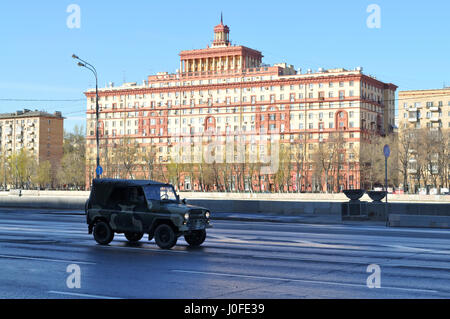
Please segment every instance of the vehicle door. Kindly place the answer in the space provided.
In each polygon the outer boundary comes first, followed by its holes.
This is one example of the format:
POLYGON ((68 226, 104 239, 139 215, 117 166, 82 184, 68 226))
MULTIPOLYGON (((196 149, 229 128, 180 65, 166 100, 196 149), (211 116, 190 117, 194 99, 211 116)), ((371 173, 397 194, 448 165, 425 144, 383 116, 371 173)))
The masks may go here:
POLYGON ((130 194, 130 205, 132 204, 135 206, 131 209, 133 210, 131 221, 131 225, 134 232, 138 232, 143 233, 147 232, 151 224, 152 220, 151 215, 149 211, 148 204, 142 187, 138 186, 133 188, 129 190, 130 194))
POLYGON ((112 193, 108 202, 108 208, 111 213, 111 217, 110 222, 111 226, 115 231, 120 232, 135 232, 135 227, 133 221, 133 215, 136 204, 132 199, 133 199, 134 194, 136 187, 129 187, 119 186, 115 187, 112 193))

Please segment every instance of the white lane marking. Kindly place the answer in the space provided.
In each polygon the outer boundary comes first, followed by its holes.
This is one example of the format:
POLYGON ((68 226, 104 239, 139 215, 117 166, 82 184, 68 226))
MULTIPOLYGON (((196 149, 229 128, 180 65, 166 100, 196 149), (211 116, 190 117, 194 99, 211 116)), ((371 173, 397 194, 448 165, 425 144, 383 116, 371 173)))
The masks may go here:
POLYGON ((119 297, 115 297, 96 295, 89 294, 73 293, 69 292, 53 291, 48 291, 48 293, 52 294, 56 294, 73 296, 89 298, 102 299, 124 299, 119 297))
POLYGON ((400 245, 385 245, 385 246, 401 250, 410 251, 414 251, 426 253, 443 254, 450 254, 450 250, 438 250, 425 248, 415 247, 411 247, 400 245))
POLYGON ((85 264, 88 265, 94 265, 97 263, 82 261, 63 260, 61 259, 51 259, 39 257, 30 257, 11 255, 0 255, 0 258, 17 259, 31 260, 38 261, 56 262, 67 263, 85 264))
POLYGON ((70 230, 61 230, 53 228, 44 228, 46 227, 40 228, 31 228, 19 227, 11 226, 7 227, 4 226, 0 227, 0 230, 19 231, 41 232, 44 233, 73 233, 86 234, 87 232, 88 231, 70 230))
POLYGON ((210 241, 215 242, 235 244, 263 245, 268 246, 284 246, 299 247, 314 248, 333 249, 375 251, 383 250, 386 247, 404 251, 416 251, 425 253, 442 254, 450 254, 450 250, 443 250, 414 247, 410 247, 402 245, 393 245, 380 243, 375 245, 372 241, 362 242, 361 241, 359 246, 342 243, 336 242, 338 243, 329 244, 316 242, 309 240, 301 240, 288 237, 289 240, 285 241, 262 241, 250 238, 244 238, 240 239, 227 237, 228 236, 213 234, 215 235, 209 235, 210 241))
POLYGON ((357 246, 342 244, 323 244, 310 241, 302 240, 291 239, 290 241, 263 241, 255 239, 245 239, 231 238, 226 236, 216 235, 210 235, 210 237, 215 238, 212 240, 216 242, 233 243, 248 244, 255 245, 278 246, 304 247, 320 248, 337 249, 348 249, 361 250, 362 248, 361 246, 357 246))
MULTIPOLYGON (((404 232, 427 233, 437 233, 448 234, 448 231, 444 230, 427 228, 407 228, 387 227, 384 225, 369 225, 347 224, 315 224, 293 223, 288 222, 284 223, 276 223, 284 227, 289 228, 319 228, 328 229, 351 230, 367 230, 376 231, 399 232, 404 232)), ((233 221, 221 221, 217 220, 213 222, 216 224, 225 224, 236 223, 233 221)), ((264 226, 270 225, 274 225, 275 223, 260 222, 256 222, 256 221, 251 224, 264 224, 264 226)))
MULTIPOLYGON (((294 282, 298 282, 318 284, 334 285, 339 286, 347 286, 352 287, 367 288, 366 285, 346 283, 342 283, 325 281, 298 279, 283 278, 246 275, 233 274, 210 272, 195 271, 179 270, 173 270, 173 272, 183 273, 198 274, 220 276, 232 277, 243 278, 255 279, 270 280, 279 281, 294 282)), ((423 289, 407 288, 394 287, 382 286, 380 289, 398 290, 405 291, 415 292, 434 293, 438 293, 438 291, 434 290, 423 289)))

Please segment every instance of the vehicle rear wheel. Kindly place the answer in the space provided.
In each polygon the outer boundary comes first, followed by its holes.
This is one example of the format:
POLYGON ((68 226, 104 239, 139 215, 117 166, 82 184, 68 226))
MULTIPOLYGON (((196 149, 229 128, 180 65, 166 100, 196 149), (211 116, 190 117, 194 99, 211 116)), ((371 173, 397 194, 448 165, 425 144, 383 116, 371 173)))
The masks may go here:
POLYGON ((125 232, 125 234, 124 234, 128 241, 133 242, 137 242, 142 239, 143 235, 144 235, 143 233, 135 232, 125 232))
POLYGON ((194 247, 199 246, 205 241, 206 237, 206 231, 204 230, 196 230, 185 234, 184 237, 186 241, 189 245, 194 247))
POLYGON ((170 249, 175 245, 177 241, 177 237, 172 227, 166 224, 161 224, 156 228, 154 236, 156 244, 162 249, 170 249))
POLYGON ((114 233, 111 228, 106 222, 102 221, 95 223, 93 234, 94 238, 99 244, 103 245, 107 245, 112 241, 114 237, 114 233))

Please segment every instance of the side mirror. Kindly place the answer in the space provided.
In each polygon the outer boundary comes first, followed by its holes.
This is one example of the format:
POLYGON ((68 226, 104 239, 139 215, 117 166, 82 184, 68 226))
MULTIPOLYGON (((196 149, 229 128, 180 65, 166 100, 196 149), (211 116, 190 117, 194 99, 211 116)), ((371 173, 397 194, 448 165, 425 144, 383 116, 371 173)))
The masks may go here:
POLYGON ((186 198, 183 198, 182 201, 183 204, 186 204, 187 202, 186 198))

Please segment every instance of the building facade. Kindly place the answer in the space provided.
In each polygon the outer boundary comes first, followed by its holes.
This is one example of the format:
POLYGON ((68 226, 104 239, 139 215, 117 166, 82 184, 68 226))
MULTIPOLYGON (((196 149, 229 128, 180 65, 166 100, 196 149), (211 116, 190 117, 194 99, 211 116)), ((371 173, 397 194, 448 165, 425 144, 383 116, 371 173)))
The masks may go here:
POLYGON ((403 159, 404 168, 402 171, 406 188, 413 192, 417 192, 421 189, 428 192, 434 188, 435 192, 442 188, 449 188, 449 177, 450 169, 449 157, 450 107, 450 87, 439 89, 421 90, 399 91, 399 130, 401 153, 403 153, 403 159))
MULTIPOLYGON (((214 28, 214 39, 210 47, 198 50, 181 51, 179 69, 173 74, 163 72, 151 75, 142 84, 126 83, 117 87, 111 84, 99 90, 100 115, 99 120, 100 153, 105 157, 105 149, 113 149, 125 139, 136 142, 140 152, 152 154, 161 167, 184 163, 207 164, 229 163, 236 166, 229 172, 230 190, 278 190, 305 191, 324 190, 324 174, 319 172, 318 155, 328 141, 339 141, 339 157, 333 165, 334 174, 343 175, 333 189, 360 188, 360 143, 369 143, 373 136, 381 136, 391 132, 395 124, 395 85, 382 82, 371 76, 364 74, 361 67, 349 70, 343 68, 300 71, 285 63, 267 65, 262 62, 262 52, 243 46, 232 45, 229 39, 229 27, 221 23, 214 28), (250 171, 250 166, 274 161, 276 154, 279 162, 264 174, 256 176, 250 171)), ((88 187, 95 171, 95 127, 96 123, 95 106, 95 90, 88 90, 85 94, 87 98, 87 169, 86 183, 88 187)), ((201 189, 202 185, 194 175, 201 176, 197 166, 196 174, 184 172, 176 181, 180 189, 201 189)), ((213 178, 214 189, 221 189, 219 184, 226 183, 213 178)))
POLYGON ((59 111, 52 114, 36 110, 34 111, 25 109, 11 113, 6 113, 0 114, 0 148, 2 156, 5 161, 13 155, 18 153, 22 150, 25 150, 36 159, 37 165, 45 161, 49 161, 52 168, 50 173, 54 176, 63 155, 63 125, 64 119, 59 111))
POLYGON ((450 87, 441 89, 421 90, 399 91, 399 129, 415 128, 417 129, 424 128, 436 131, 450 128, 450 87))

